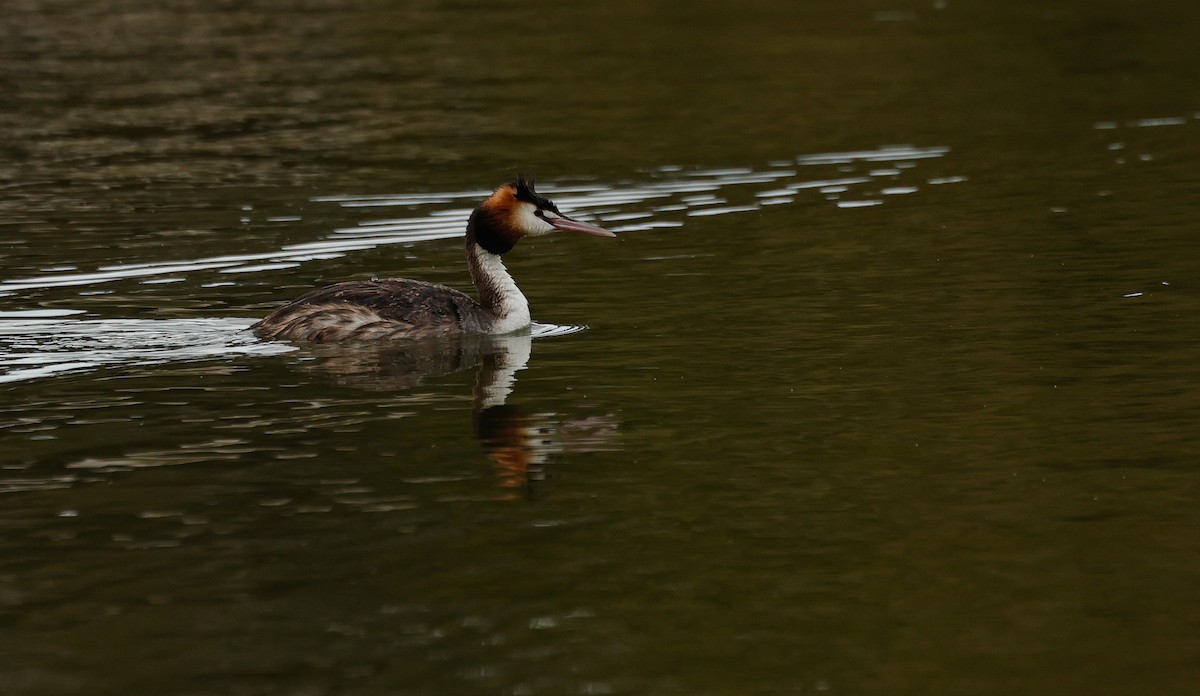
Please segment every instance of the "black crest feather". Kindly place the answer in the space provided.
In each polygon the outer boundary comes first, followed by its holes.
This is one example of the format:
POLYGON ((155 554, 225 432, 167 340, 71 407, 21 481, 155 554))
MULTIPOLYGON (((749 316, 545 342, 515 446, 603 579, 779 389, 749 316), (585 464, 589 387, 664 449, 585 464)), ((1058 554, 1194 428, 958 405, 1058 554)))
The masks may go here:
POLYGON ((533 176, 518 175, 516 180, 512 184, 516 189, 516 197, 518 200, 530 203, 541 209, 551 210, 557 213, 559 212, 556 205, 548 199, 538 194, 535 189, 535 182, 533 176))
POLYGON ((534 177, 519 174, 513 184, 516 189, 516 197, 520 200, 535 203, 538 196, 535 190, 535 182, 534 177))

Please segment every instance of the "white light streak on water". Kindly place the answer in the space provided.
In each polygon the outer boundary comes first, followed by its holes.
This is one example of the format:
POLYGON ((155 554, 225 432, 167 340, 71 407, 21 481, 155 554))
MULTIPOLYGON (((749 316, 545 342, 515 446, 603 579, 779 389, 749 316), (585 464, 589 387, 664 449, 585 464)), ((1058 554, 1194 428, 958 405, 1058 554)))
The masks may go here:
POLYGON ((716 208, 706 208, 689 211, 687 216, 708 216, 721 215, 740 212, 754 211, 759 209, 759 205, 749 205, 745 206, 732 206, 716 208))
POLYGON ((543 338, 549 338, 573 334, 585 331, 590 327, 582 325, 567 325, 545 324, 534 322, 531 326, 531 337, 536 339, 543 338))
POLYGON ((651 217, 653 213, 649 211, 637 211, 639 212, 623 213, 617 213, 605 215, 601 215, 601 219, 605 222, 616 222, 651 217))
POLYGON ((223 269, 218 272, 228 274, 246 273, 270 270, 279 270, 289 268, 298 267, 300 263, 271 263, 252 266, 243 266, 223 269))
POLYGON ((637 223, 621 226, 609 227, 610 231, 617 232, 644 231, 654 229, 665 228, 682 227, 684 223, 677 221, 652 221, 654 222, 637 223))
POLYGON ((1165 117, 1161 118, 1151 118, 1136 120, 1127 124, 1131 127, 1156 127, 1182 125, 1187 124, 1187 119, 1183 117, 1165 117))
POLYGON ((839 164, 857 161, 874 162, 921 159, 936 158, 941 157, 949 152, 949 147, 918 148, 910 146, 888 146, 876 150, 835 153, 826 153, 798 156, 796 160, 798 164, 806 165, 825 164, 839 164))
POLYGON ((39 309, 35 310, 0 311, 0 319, 42 319, 80 314, 85 312, 82 310, 58 309, 39 309))
POLYGON ((800 182, 788 185, 789 192, 815 188, 822 190, 830 186, 840 186, 853 185, 870 182, 870 178, 860 177, 851 177, 831 180, 823 180, 800 182))
POLYGON ((723 198, 710 194, 700 195, 686 196, 681 199, 685 204, 693 206, 704 205, 713 205, 727 202, 723 198))

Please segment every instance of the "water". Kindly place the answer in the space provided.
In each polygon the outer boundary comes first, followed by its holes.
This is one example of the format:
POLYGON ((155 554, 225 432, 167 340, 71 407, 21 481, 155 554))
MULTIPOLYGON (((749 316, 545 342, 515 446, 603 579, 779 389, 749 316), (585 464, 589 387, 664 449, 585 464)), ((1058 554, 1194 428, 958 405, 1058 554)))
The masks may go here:
POLYGON ((1185 693, 1200 677, 1197 522, 1198 313, 1196 234, 1200 139, 1196 10, 1190 3, 1018 2, 992 7, 950 2, 537 4, 303 3, 63 3, 14 3, 0 29, 0 498, 0 684, 4 693, 374 694, 1185 693), (558 236, 521 243, 509 261, 540 322, 531 336, 394 346, 295 346, 257 341, 245 327, 314 284, 396 274, 465 287, 460 231, 473 202, 522 171, 564 208, 619 232, 617 241, 558 236))

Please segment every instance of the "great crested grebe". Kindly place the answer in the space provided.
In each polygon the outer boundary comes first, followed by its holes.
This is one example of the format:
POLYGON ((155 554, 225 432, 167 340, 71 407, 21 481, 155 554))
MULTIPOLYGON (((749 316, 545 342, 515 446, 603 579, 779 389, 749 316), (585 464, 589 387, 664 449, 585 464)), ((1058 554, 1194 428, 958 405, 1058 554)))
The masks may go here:
POLYGON ((504 335, 530 326, 531 319, 528 302, 503 264, 502 257, 523 237, 540 236, 559 230, 609 237, 617 236, 608 230, 564 216, 553 202, 535 192, 533 181, 522 177, 501 186, 473 211, 466 226, 466 255, 471 276, 480 301, 449 287, 408 279, 390 279, 340 282, 311 292, 274 311, 250 328, 261 338, 319 341, 342 341, 417 338, 459 333, 504 335))

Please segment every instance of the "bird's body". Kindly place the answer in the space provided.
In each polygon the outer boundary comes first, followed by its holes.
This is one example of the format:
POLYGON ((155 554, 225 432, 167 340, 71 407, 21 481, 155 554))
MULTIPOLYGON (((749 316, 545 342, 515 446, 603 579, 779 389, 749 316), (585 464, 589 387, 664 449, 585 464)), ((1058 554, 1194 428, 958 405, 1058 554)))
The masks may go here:
POLYGON ((315 290, 272 312, 251 328, 262 338, 322 341, 413 339, 456 333, 505 334, 530 327, 531 319, 528 302, 505 267, 502 258, 522 237, 545 235, 558 229, 602 236, 616 236, 598 227, 563 216, 552 202, 536 194, 531 182, 521 179, 500 187, 471 214, 466 233, 466 257, 478 300, 451 288, 417 280, 395 279, 344 282, 315 290))

